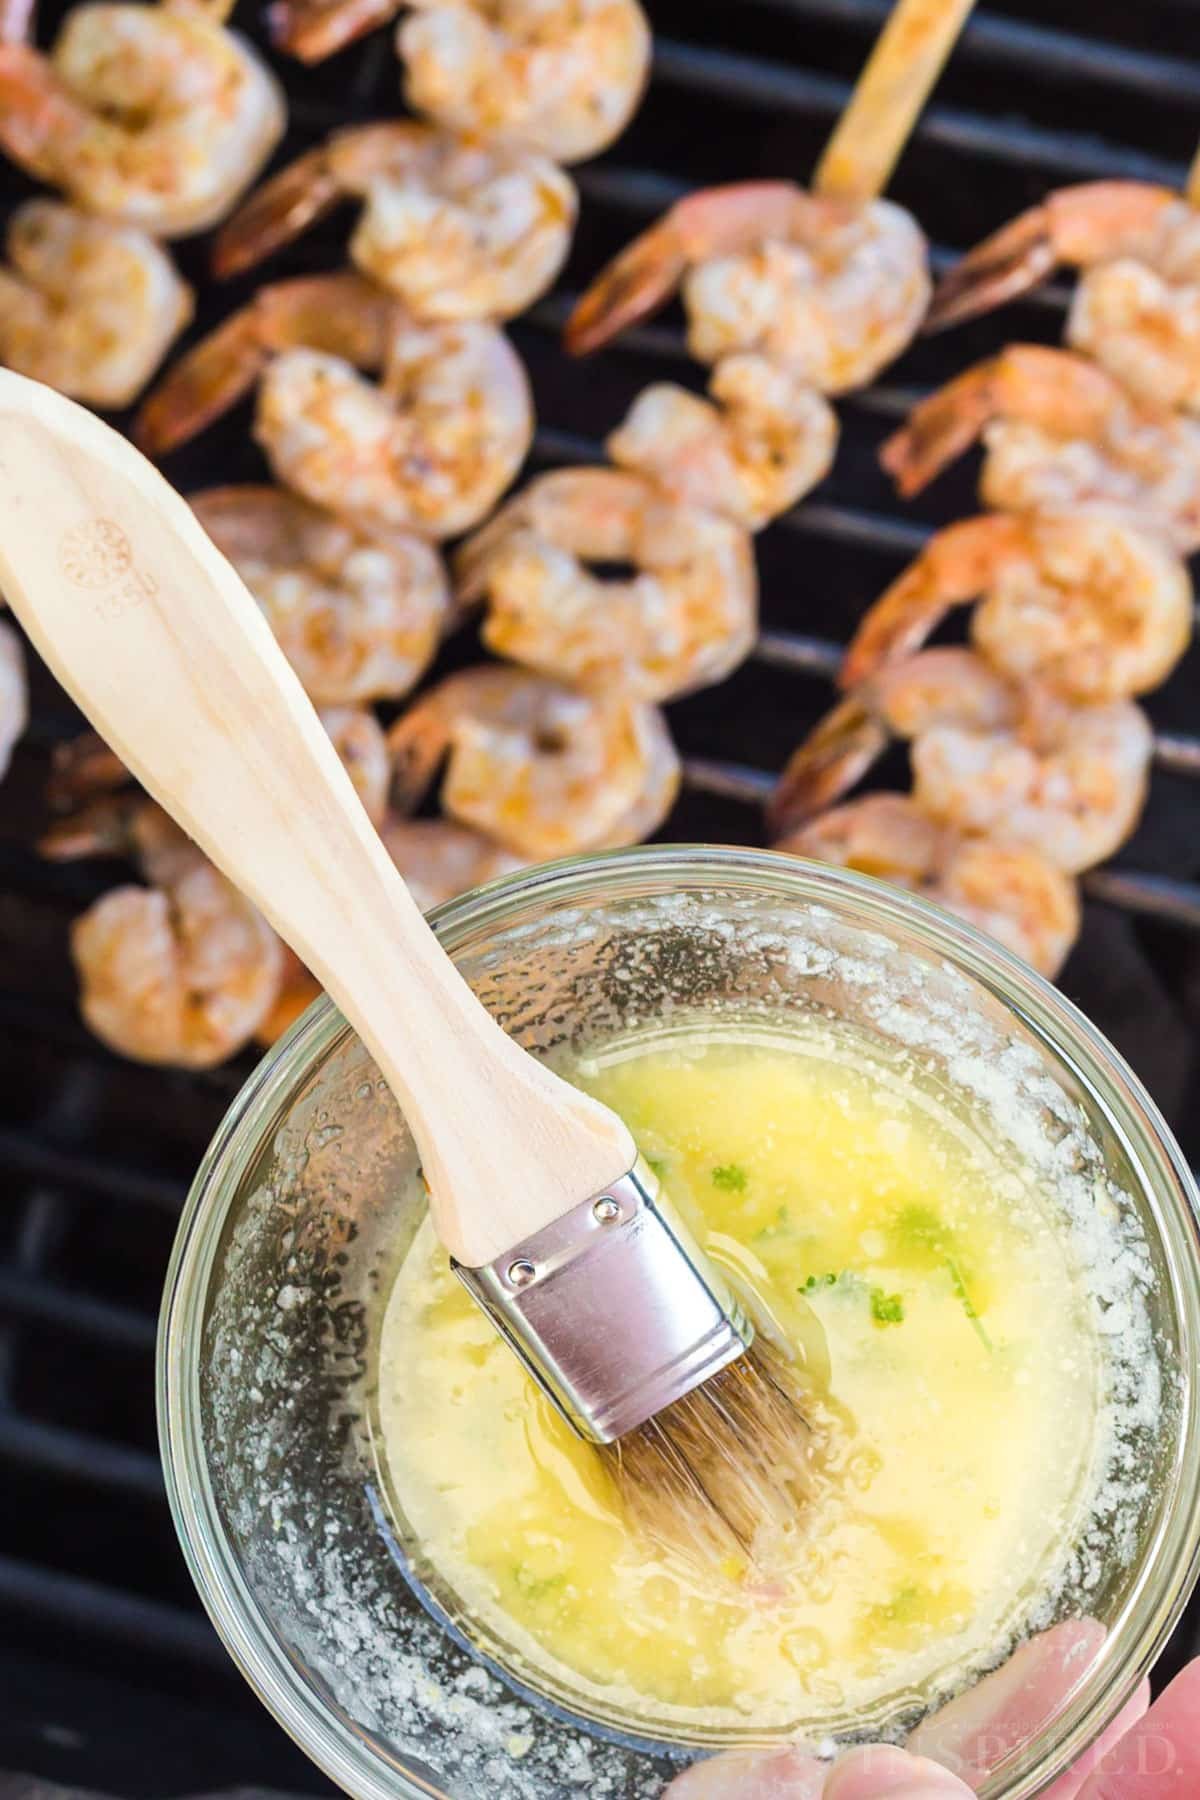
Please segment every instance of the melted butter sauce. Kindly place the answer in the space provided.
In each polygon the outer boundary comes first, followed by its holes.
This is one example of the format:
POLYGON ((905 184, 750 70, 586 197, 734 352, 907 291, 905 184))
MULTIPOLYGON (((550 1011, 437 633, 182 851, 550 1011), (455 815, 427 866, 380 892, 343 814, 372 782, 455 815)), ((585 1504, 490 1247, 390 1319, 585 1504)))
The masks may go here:
POLYGON ((566 1072, 623 1116, 702 1241, 791 1342, 802 1370, 817 1446, 812 1503, 757 1567, 686 1568, 649 1549, 626 1529, 599 1463, 546 1403, 453 1277, 426 1224, 396 1277, 381 1335, 378 1420, 389 1487, 402 1534, 441 1587, 453 1591, 467 1632, 537 1687, 704 1738, 723 1732, 832 1731, 851 1718, 875 1724, 968 1676, 1002 1651, 1062 1571, 1092 1502, 1101 1363, 1095 1330, 1072 1268, 1069 1238, 1052 1196, 992 1148, 932 1084, 863 1036, 815 1021, 781 1036, 747 1032, 613 1045, 566 1072))

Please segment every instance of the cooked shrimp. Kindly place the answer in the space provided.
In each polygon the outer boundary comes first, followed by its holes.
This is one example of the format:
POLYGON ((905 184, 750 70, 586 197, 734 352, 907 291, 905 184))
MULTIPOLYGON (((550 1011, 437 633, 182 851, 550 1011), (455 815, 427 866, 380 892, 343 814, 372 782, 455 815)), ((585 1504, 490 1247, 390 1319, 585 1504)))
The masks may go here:
POLYGON ((319 716, 372 823, 380 826, 386 813, 391 776, 391 761, 385 734, 374 714, 365 708, 338 707, 321 709, 319 716))
POLYGON ((778 850, 854 869, 923 895, 992 937, 1051 979, 1058 971, 1077 938, 1082 920, 1076 883, 1029 846, 985 838, 965 838, 931 820, 915 799, 895 793, 868 795, 828 813, 776 844, 778 850))
POLYGON ((415 820, 393 817, 383 823, 379 831, 386 849, 422 910, 426 912, 471 889, 527 866, 527 861, 479 833, 445 819, 415 820))
POLYGON ((637 0, 465 0, 410 0, 410 15, 399 27, 396 44, 406 70, 405 92, 410 106, 453 130, 478 132, 491 142, 529 146, 567 164, 593 157, 619 137, 642 98, 649 72, 651 45, 650 27, 637 0))
POLYGON ((288 946, 281 944, 282 972, 276 1000, 254 1032, 255 1041, 264 1048, 275 1043, 323 992, 320 985, 306 967, 288 946))
POLYGON ((28 689, 24 653, 19 639, 9 626, 0 622, 0 778, 7 772, 14 747, 29 722, 28 689))
POLYGON ((8 266, 0 266, 0 363, 100 408, 120 408, 132 403, 157 368, 173 340, 189 321, 193 311, 193 295, 160 245, 140 230, 90 218, 68 206, 47 200, 33 200, 18 209, 9 220, 6 242, 8 266))
POLYGON ((1035 287, 1062 263, 1084 270, 1068 321, 1068 342, 1094 356, 1135 394, 1156 406, 1200 411, 1200 213, 1172 189, 1134 181, 1103 181, 1061 189, 974 249, 940 282, 929 316, 929 328, 939 329, 991 309, 1035 287))
POLYGON ((102 897, 72 926, 71 949, 81 983, 81 1011, 90 1028, 115 1051, 143 1062, 193 1068, 208 1068, 231 1056, 253 1038, 277 1001, 283 970, 282 946, 267 923, 153 802, 120 797, 97 803, 89 814, 53 831, 43 845, 44 853, 57 857, 93 854, 133 854, 150 886, 122 885, 102 897))
POLYGON ((1018 513, 1098 509, 1162 531, 1183 554, 1200 546, 1200 424, 1178 414, 1136 406, 1120 383, 1094 363, 1072 352, 1033 345, 1014 345, 959 376, 915 407, 906 426, 885 444, 880 457, 905 497, 916 493, 981 436, 986 450, 980 486, 980 498, 989 506, 1018 513))
POLYGON ((285 129, 285 105, 279 85, 249 45, 221 23, 222 8, 194 0, 163 0, 157 5, 101 2, 72 9, 48 56, 21 42, 0 44, 0 148, 29 172, 63 190, 83 211, 166 238, 203 231, 221 218, 264 165, 285 129))
POLYGON ((347 705, 406 695, 432 659, 451 612, 447 578, 438 552, 422 539, 400 532, 371 532, 343 522, 278 488, 247 486, 215 489, 191 496, 191 504, 203 526, 248 585, 307 692, 318 705, 347 705))
POLYGON ((679 761, 661 713, 653 706, 618 695, 594 697, 538 675, 491 665, 460 671, 420 698, 388 733, 396 767, 394 793, 403 810, 416 805, 448 758, 440 799, 448 814, 530 860, 638 842, 659 826, 672 805, 680 781, 679 761))
POLYGON ((347 198, 365 202, 349 246, 352 262, 424 320, 505 319, 519 313, 550 286, 567 256, 577 211, 577 193, 571 180, 548 158, 526 150, 498 148, 406 120, 342 130, 268 181, 221 230, 214 253, 214 269, 222 277, 243 271, 297 236, 347 198))
POLYGON ((640 475, 605 469, 567 469, 540 476, 461 549, 456 562, 460 601, 487 600, 484 640, 499 653, 525 665, 591 687, 645 699, 673 697, 720 680, 749 654, 757 630, 757 580, 750 541, 741 526, 671 500, 640 475), (586 565, 593 562, 633 564, 637 571, 630 579, 596 577, 586 565))
POLYGON ((1143 693, 1162 682, 1188 647, 1193 625, 1193 589, 1184 563, 1158 538, 1110 516, 1066 514, 1040 517, 987 515, 959 522, 937 533, 922 553, 869 611, 852 640, 843 665, 842 686, 852 687, 890 661, 919 647, 952 607, 978 601, 971 619, 972 641, 989 662, 1012 678, 1039 676, 1070 700, 1098 702, 1143 693))
POLYGON ((806 382, 757 354, 725 356, 716 366, 709 387, 711 402, 671 382, 653 384, 640 393, 622 425, 607 438, 606 448, 616 464, 648 476, 678 500, 724 514, 754 532, 795 504, 829 472, 838 440, 837 416, 824 398, 806 382))
POLYGON ((926 240, 910 214, 883 200, 860 205, 816 196, 789 182, 747 182, 700 191, 682 200, 610 265, 584 294, 567 326, 566 345, 576 353, 588 353, 660 307, 682 286, 691 352, 702 362, 714 363, 734 352, 755 351, 828 395, 862 386, 906 348, 919 327, 930 296, 926 240))
POLYGON ((1131 700, 1074 706, 1040 683, 1011 684, 967 649, 934 649, 888 667, 832 712, 789 761, 771 806, 773 828, 784 831, 816 813, 850 788, 893 735, 910 739, 915 801, 932 817, 968 835, 989 835, 1028 845, 1057 866, 1073 873, 1104 860, 1131 834, 1144 806, 1153 741, 1145 716, 1131 700))
POLYGON ((159 454, 184 442, 259 385, 255 432, 280 480, 319 506, 369 526, 439 538, 466 531, 491 510, 517 471, 532 439, 532 404, 525 372, 501 329, 483 322, 418 324, 393 301, 358 276, 346 274, 284 282, 267 288, 176 364, 140 409, 134 432, 143 449, 159 454), (381 368, 384 377, 377 387, 356 371, 381 368))

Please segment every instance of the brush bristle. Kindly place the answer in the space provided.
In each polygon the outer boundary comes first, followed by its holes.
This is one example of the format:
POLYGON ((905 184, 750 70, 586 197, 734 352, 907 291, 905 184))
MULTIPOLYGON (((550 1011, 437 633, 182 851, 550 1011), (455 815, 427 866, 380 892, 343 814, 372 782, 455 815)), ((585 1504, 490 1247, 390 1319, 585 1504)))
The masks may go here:
POLYGON ((734 1553, 752 1562, 765 1536, 794 1522, 812 1488, 812 1435, 803 1413, 794 1368, 774 1345, 760 1335, 749 1349, 717 1375, 602 1452, 629 1518, 636 1528, 670 1553, 719 1563, 734 1553))

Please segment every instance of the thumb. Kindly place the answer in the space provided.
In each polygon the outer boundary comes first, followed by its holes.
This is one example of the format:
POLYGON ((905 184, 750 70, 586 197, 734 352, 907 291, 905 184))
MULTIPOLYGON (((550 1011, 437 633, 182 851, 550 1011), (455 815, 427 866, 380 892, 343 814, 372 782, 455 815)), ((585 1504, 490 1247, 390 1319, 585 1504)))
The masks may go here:
POLYGON ((870 1746, 854 1751, 839 1761, 828 1777, 822 1793, 822 1800, 958 1800, 961 1796, 969 1800, 973 1791, 942 1766, 904 1751, 887 1746, 870 1746))

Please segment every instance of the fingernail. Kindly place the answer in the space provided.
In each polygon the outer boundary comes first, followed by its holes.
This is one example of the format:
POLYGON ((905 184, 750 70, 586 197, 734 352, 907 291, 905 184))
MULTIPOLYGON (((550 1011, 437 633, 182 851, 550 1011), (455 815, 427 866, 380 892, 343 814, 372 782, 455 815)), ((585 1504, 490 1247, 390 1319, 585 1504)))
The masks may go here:
POLYGON ((851 1753, 839 1761, 827 1780, 822 1800, 951 1800, 951 1796, 970 1796, 971 1790, 941 1766, 895 1748, 872 1746, 851 1753))

